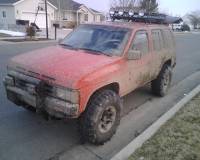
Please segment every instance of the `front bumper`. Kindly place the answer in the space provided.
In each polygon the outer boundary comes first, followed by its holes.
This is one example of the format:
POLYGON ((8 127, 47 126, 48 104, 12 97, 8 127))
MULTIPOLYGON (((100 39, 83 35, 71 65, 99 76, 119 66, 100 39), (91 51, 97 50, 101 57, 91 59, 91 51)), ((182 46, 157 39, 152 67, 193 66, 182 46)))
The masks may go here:
MULTIPOLYGON (((30 106, 36 109, 36 110, 40 110, 45 112, 49 115, 58 118, 74 118, 78 117, 79 109, 79 105, 77 104, 73 104, 69 102, 65 101, 52 97, 48 96, 44 94, 37 93, 37 92, 38 91, 34 92, 38 86, 42 87, 39 81, 36 83, 30 85, 26 85, 30 88, 28 89, 27 87, 26 89, 17 87, 11 79, 13 77, 7 76, 4 81, 5 89, 6 87, 7 97, 8 99, 17 105, 19 105, 25 108, 27 108, 27 106, 30 106)), ((29 77, 28 77, 29 79, 31 78, 29 77)), ((22 77, 25 78, 27 77, 22 77)))

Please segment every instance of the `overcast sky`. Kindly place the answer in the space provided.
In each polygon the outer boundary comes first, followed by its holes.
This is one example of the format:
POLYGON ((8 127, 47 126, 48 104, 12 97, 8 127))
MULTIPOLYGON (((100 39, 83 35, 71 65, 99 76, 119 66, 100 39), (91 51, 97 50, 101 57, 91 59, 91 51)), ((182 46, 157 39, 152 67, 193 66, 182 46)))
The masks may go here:
MULTIPOLYGON (((159 9, 162 11, 175 15, 179 15, 182 16, 189 12, 196 10, 200 10, 200 0, 159 0, 160 5, 159 9)), ((90 7, 100 11, 105 11, 109 10, 110 2, 110 0, 74 0, 76 1, 85 4, 90 7)))

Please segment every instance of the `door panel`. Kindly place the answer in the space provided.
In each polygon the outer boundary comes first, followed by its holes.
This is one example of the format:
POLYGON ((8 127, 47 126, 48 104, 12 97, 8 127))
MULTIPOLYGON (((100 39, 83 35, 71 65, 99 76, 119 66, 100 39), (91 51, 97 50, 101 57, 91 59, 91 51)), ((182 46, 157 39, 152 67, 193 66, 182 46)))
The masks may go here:
POLYGON ((135 60, 127 60, 128 79, 127 80, 127 93, 128 93, 137 88, 148 82, 150 78, 151 74, 150 70, 151 62, 151 57, 149 45, 149 39, 148 32, 144 30, 140 31, 137 31, 133 40, 130 50, 136 50, 141 52, 141 59, 135 60))
POLYGON ((152 36, 153 46, 153 53, 155 56, 154 71, 155 69, 155 79, 159 73, 166 58, 165 56, 168 55, 168 51, 166 47, 165 49, 164 39, 163 35, 162 30, 158 29, 153 29, 151 32, 152 36))

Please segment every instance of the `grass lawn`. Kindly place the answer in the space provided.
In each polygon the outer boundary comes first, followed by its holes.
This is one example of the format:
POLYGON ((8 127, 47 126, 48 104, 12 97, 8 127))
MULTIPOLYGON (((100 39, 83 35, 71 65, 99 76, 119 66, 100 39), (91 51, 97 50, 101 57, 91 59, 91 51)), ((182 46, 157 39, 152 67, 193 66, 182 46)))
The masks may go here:
POLYGON ((165 125, 160 128, 158 132, 139 149, 131 156, 130 155, 129 160, 200 160, 200 95, 196 97, 191 101, 182 109, 177 113, 175 117, 168 121, 165 125))

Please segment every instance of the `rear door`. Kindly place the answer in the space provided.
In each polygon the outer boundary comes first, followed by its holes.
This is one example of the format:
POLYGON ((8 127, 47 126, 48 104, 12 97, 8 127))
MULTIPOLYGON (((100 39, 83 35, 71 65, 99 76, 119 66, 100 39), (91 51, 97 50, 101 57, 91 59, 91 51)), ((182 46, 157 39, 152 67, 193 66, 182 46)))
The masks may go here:
POLYGON ((165 46, 163 32, 161 29, 153 29, 151 30, 152 42, 152 51, 154 55, 154 60, 153 58, 154 63, 152 68, 154 75, 154 79, 156 78, 160 71, 163 64, 165 60, 165 56, 168 54, 168 50, 165 46))
POLYGON ((173 59, 175 61, 172 63, 175 63, 176 57, 175 42, 175 41, 172 31, 169 29, 164 29, 163 32, 164 36, 165 48, 167 49, 168 53, 169 59, 173 59))

